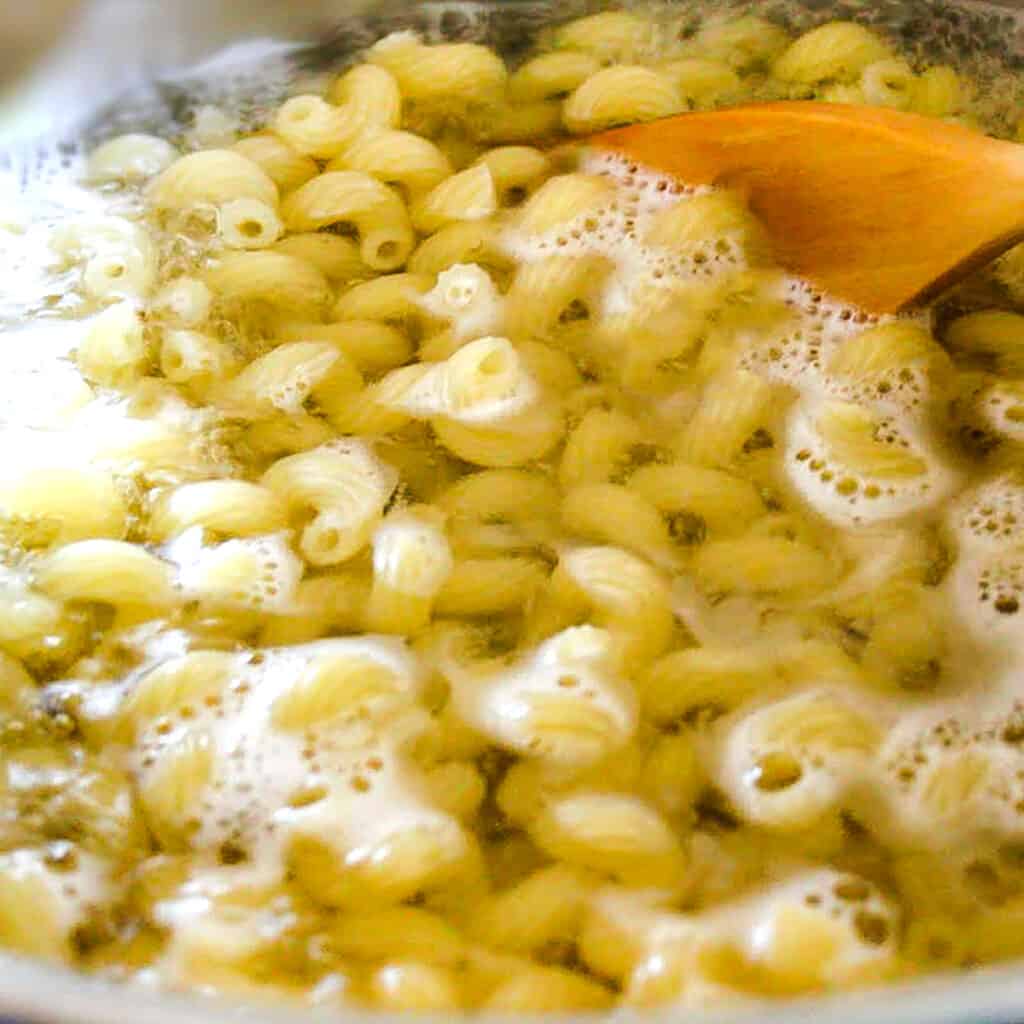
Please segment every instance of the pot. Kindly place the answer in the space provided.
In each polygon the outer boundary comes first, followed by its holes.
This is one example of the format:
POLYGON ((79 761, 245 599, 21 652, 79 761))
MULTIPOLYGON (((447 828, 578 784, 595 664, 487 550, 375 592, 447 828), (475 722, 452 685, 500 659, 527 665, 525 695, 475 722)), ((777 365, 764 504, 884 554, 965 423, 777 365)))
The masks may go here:
MULTIPOLYGON (((27 4, 0 2, 0 42, 19 51, 20 61, 4 63, 0 86, 7 86, 6 106, 0 102, 0 173, 21 184, 55 172, 70 147, 88 147, 123 131, 181 132, 196 104, 227 102, 234 96, 254 94, 257 106, 279 101, 296 78, 333 67, 386 32, 415 27, 433 38, 485 42, 512 56, 528 47, 537 30, 593 11, 599 4, 584 0, 427 0, 249 0, 101 0, 76 7, 66 0, 31 5, 41 17, 14 19, 27 4), (32 29, 16 40, 15 27, 32 29)), ((224 1024, 233 1020, 254 1024, 385 1024, 410 1018, 364 1010, 297 1010, 152 991, 140 985, 122 986, 58 967, 0 952, 0 1024, 224 1024)), ((690 1014, 694 1020, 740 1024, 1010 1024, 1024 1020, 1024 964, 1002 966, 878 988, 753 1007, 690 1014)), ((988 61, 1024 74, 1024 0, 752 0, 741 7, 802 30, 835 18, 853 19, 884 30, 933 62, 988 61)), ((639 1024, 678 1022, 680 1011, 669 1008, 625 1014, 639 1024)), ((562 1024, 596 1019, 567 1013, 544 1018, 562 1024)), ((728 3, 677 1, 699 13, 728 3)))

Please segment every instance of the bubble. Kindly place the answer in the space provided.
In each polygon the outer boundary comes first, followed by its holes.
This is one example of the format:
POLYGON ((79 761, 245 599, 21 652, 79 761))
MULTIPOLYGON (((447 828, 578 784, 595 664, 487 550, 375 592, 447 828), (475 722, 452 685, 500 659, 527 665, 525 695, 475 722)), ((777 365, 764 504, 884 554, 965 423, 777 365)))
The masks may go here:
POLYGON ((987 481, 966 494, 955 504, 950 517, 951 526, 961 546, 966 549, 989 549, 1024 543, 1024 481, 1014 474, 1006 474, 987 481))
POLYGON ((713 191, 706 187, 681 186, 671 178, 631 165, 612 153, 591 154, 582 162, 582 172, 607 177, 616 185, 608 200, 598 208, 585 211, 575 219, 541 235, 527 235, 510 228, 505 233, 504 244, 518 261, 529 264, 556 252, 569 256, 602 256, 613 265, 595 312, 604 316, 648 310, 651 290, 663 291, 683 283, 713 281, 749 267, 741 240, 728 236, 672 250, 646 245, 642 241, 657 214, 690 198, 713 191))
POLYGON ((810 505, 831 521, 842 526, 861 525, 902 518, 935 506, 950 494, 957 482, 957 474, 942 460, 939 449, 912 419, 888 415, 873 421, 873 432, 848 444, 849 454, 831 447, 822 435, 822 424, 836 407, 811 397, 795 406, 787 423, 785 466, 792 484, 810 505), (904 453, 921 462, 923 471, 913 474, 898 474, 882 460, 874 474, 863 466, 875 457, 870 451, 864 456, 865 443, 878 446, 878 454, 884 457, 886 447, 895 454, 904 453), (847 464, 852 457, 865 460, 857 464, 847 464))

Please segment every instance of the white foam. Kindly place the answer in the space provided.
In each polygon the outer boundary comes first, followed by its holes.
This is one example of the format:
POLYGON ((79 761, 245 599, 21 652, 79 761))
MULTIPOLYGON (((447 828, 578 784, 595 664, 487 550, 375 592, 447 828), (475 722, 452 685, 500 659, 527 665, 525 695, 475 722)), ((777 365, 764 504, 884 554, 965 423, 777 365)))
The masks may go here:
POLYGON ((592 760, 625 743, 636 728, 636 704, 630 688, 615 670, 616 654, 611 636, 605 630, 583 625, 556 634, 512 666, 489 671, 481 678, 479 671, 467 670, 452 659, 446 663, 446 672, 453 687, 453 702, 461 717, 497 742, 516 752, 554 762, 592 760), (546 699, 556 699, 560 712, 545 715, 546 699))
POLYGON ((961 547, 995 550, 1024 543, 1024 482, 1013 474, 1005 474, 985 481, 965 494, 954 504, 949 517, 950 526, 961 547))
MULTIPOLYGON (((415 767, 403 749, 430 721, 414 704, 423 680, 419 668, 400 641, 390 637, 364 636, 324 640, 296 646, 240 653, 231 661, 229 685, 212 700, 172 712, 143 730, 129 756, 129 770, 143 777, 189 737, 204 736, 214 756, 213 774, 196 807, 192 848, 213 855, 227 842, 247 853, 257 875, 280 879, 285 869, 283 858, 288 837, 297 832, 320 835, 333 846, 343 846, 350 864, 402 829, 416 827, 458 832, 453 822, 423 799, 415 767), (308 673, 333 659, 380 666, 392 681, 389 694, 355 692, 340 714, 309 722, 307 728, 289 731, 274 726, 274 704, 308 673)), ((123 686, 123 698, 131 693, 130 683, 123 686)), ((329 698, 331 679, 322 682, 329 698)))
POLYGON ((741 366, 807 394, 828 394, 829 383, 825 368, 841 344, 867 328, 884 321, 825 295, 808 283, 794 277, 783 277, 776 298, 789 309, 793 320, 765 343, 747 346, 740 360, 741 366))
POLYGON ((542 234, 531 234, 510 226, 502 235, 502 243, 519 263, 532 263, 553 255, 603 257, 613 266, 598 301, 597 315, 612 316, 644 310, 652 291, 666 291, 683 283, 706 282, 747 267, 746 255, 736 240, 727 237, 681 250, 649 245, 642 241, 657 214, 691 198, 713 191, 707 188, 683 186, 674 178, 641 168, 612 153, 591 153, 582 158, 580 171, 606 177, 614 184, 607 201, 542 234))
POLYGON ((878 420, 874 436, 880 445, 918 457, 926 467, 919 475, 904 477, 872 475, 838 460, 820 434, 817 423, 828 407, 812 398, 796 404, 789 418, 786 433, 785 466, 789 479, 807 503, 831 521, 842 526, 852 526, 899 519, 935 506, 949 496, 958 482, 958 474, 946 463, 937 446, 932 443, 918 424, 905 417, 886 417, 878 420))
POLYGON ((884 791, 888 817, 882 825, 896 844, 941 849, 945 855, 995 838, 1005 841, 1024 837, 1024 706, 1003 696, 979 694, 974 700, 958 699, 936 703, 920 712, 908 714, 891 735, 881 755, 889 779, 884 791))
POLYGON ((497 331, 503 314, 503 300, 493 280, 484 269, 475 263, 454 265, 438 275, 434 288, 419 299, 419 304, 432 315, 450 322, 456 339, 464 341, 489 335, 497 331))
POLYGON ((231 540, 210 546, 204 544, 203 527, 197 526, 185 531, 166 546, 164 556, 178 567, 177 585, 186 599, 206 602, 214 607, 280 613, 288 611, 292 606, 296 588, 303 572, 303 563, 291 550, 287 533, 231 540))
POLYGON ((824 686, 798 692, 778 702, 754 709, 744 708, 719 724, 718 772, 721 785, 744 817, 754 824, 782 828, 809 826, 856 791, 869 790, 875 782, 873 754, 857 735, 831 737, 815 726, 817 717, 832 727, 837 716, 849 716, 851 724, 863 720, 863 730, 878 730, 885 709, 868 696, 824 686), (771 776, 771 766, 775 758, 783 758, 789 776, 777 779, 771 776), (800 723, 805 719, 811 724, 804 729, 800 723))

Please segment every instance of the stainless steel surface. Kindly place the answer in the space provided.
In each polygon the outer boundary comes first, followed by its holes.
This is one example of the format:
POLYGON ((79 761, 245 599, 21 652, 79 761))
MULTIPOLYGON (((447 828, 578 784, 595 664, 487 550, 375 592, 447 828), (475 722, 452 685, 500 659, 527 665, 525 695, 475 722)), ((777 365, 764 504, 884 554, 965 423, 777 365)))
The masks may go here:
MULTIPOLYGON (((7 40, 9 31, 16 44, 21 13, 37 4, 48 16, 17 68, 0 66, 0 139, 53 133, 73 123, 91 107, 95 108, 145 78, 188 67, 230 45, 259 39, 300 40, 316 39, 337 21, 339 6, 335 0, 59 0, 0 0, 0 40, 7 40)), ((373 0, 350 0, 342 6, 354 14, 373 0)))
MULTIPOLYGON (((14 62, 4 65, 9 78, 0 77, 0 169, 13 140, 37 139, 40 151, 86 122, 100 135, 114 112, 127 127, 133 120, 177 116, 171 103, 203 78, 179 79, 173 89, 147 89, 145 83, 177 72, 233 45, 238 66, 252 65, 254 51, 236 46, 274 40, 296 44, 320 40, 334 32, 334 43, 326 50, 340 55, 378 26, 414 22, 479 38, 517 39, 545 18, 562 19, 590 5, 588 0, 510 0, 417 4, 410 0, 392 0, 381 17, 383 0, 97 0, 74 11, 69 0, 0 0, 0 42, 16 47, 14 27, 25 10, 47 11, 47 18, 35 18, 31 43, 24 42, 17 87, 11 84, 14 62), (98 121, 87 116, 104 105, 107 111, 98 121), (367 26, 358 19, 371 11, 377 19, 367 26), (133 99, 108 106, 128 89, 133 99)), ((0 954, 0 1019, 45 1024, 223 1024, 235 1020, 253 1024, 315 1024, 320 1021, 374 1024, 411 1020, 367 1011, 268 1007, 157 993, 140 987, 117 986, 61 968, 0 954)), ((869 991, 693 1015, 687 1018, 723 1024, 1015 1024, 1024 1021, 1024 966, 1008 966, 869 991)), ((814 20, 836 13, 898 28, 905 33, 929 32, 933 19, 943 30, 935 32, 937 47, 977 46, 992 54, 1001 51, 1024 72, 1024 20, 1008 16, 1024 9, 1023 0, 801 0, 814 20)), ((679 1011, 615 1012, 614 1020, 661 1024, 680 1021, 679 1011)), ((563 1023, 593 1021, 594 1016, 560 1014, 546 1019, 563 1023)), ((761 8, 779 8, 777 0, 762 0, 761 8)))
POLYGON ((5 3, 0 6, 0 88, 22 75, 72 30, 80 0, 39 0, 35 3, 5 3))

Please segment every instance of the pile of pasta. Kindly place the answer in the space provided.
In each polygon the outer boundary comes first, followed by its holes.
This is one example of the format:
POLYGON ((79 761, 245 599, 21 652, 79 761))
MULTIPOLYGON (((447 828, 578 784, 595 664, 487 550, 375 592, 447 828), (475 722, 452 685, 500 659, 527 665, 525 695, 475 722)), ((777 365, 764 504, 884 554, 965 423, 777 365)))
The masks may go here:
POLYGON ((834 21, 798 37, 753 16, 711 19, 684 38, 666 18, 614 11, 558 27, 543 51, 511 70, 487 47, 385 37, 325 89, 291 97, 246 135, 226 112, 205 108, 184 140, 125 135, 99 146, 85 171, 104 208, 53 231, 55 300, 4 341, 28 363, 7 375, 0 482, 0 942, 13 949, 135 982, 325 1005, 360 1003, 388 1009, 547 1011, 667 1002, 704 1006, 841 988, 1024 953, 1024 729, 1019 609, 1024 587, 1024 317, 1008 308, 964 314, 934 333, 929 316, 871 319, 784 275, 740 198, 675 182, 614 159, 543 142, 745 98, 784 97, 878 104, 971 121, 971 87, 950 68, 915 66, 863 26, 834 21))

